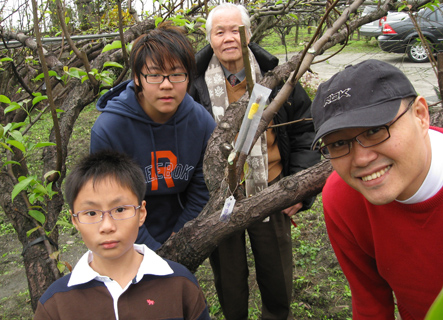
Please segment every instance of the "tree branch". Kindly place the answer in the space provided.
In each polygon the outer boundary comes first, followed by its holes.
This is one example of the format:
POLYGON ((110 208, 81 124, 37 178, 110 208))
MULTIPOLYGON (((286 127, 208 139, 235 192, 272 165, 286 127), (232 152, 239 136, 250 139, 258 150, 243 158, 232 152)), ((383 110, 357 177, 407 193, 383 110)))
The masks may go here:
MULTIPOLYGON (((53 98, 51 85, 50 84, 50 80, 48 72, 48 68, 43 53, 41 40, 41 36, 38 24, 34 24, 37 43, 38 54, 39 54, 44 75, 45 82, 47 85, 47 94, 51 110, 52 117, 56 139, 56 147, 57 151, 56 166, 55 171, 58 171, 50 176, 46 179, 51 182, 55 182, 60 177, 59 172, 61 171, 62 163, 61 138, 59 124, 56 109, 53 98)), ((32 0, 34 19, 34 21, 38 21, 36 0, 32 0)))
POLYGON ((98 92, 99 84, 95 78, 91 73, 91 69, 88 58, 87 57, 85 53, 80 51, 75 45, 71 38, 66 26, 66 24, 64 18, 62 6, 60 0, 56 0, 57 11, 57 15, 59 19, 60 25, 67 40, 71 48, 74 52, 78 58, 82 60, 89 79, 90 80, 92 85, 95 89, 98 92))

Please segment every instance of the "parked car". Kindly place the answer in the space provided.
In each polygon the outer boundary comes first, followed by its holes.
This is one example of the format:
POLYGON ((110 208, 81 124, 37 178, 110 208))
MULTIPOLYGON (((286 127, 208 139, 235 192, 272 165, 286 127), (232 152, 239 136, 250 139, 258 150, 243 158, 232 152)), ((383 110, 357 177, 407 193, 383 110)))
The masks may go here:
MULTIPOLYGON (((365 36, 370 38, 373 37, 377 37, 382 34, 382 27, 383 23, 392 21, 396 21, 401 20, 408 16, 407 13, 403 12, 392 11, 388 11, 387 15, 379 19, 363 25, 360 28, 360 35, 365 36)), ((377 10, 377 6, 366 6, 362 13, 362 17, 377 10)))
MULTIPOLYGON (((360 35, 365 36, 370 38, 379 36, 382 32, 382 26, 380 22, 381 19, 379 19, 366 24, 365 24, 360 27, 360 35)), ((368 14, 373 12, 378 9, 377 8, 376 6, 366 6, 362 12, 362 16, 368 15, 368 14)))
MULTIPOLYGON (((397 53, 406 53, 411 61, 416 62, 425 62, 429 60, 424 47, 421 42, 413 23, 409 17, 399 21, 383 23, 382 35, 377 38, 379 46, 383 51, 397 53)), ((433 53, 443 50, 443 5, 441 4, 434 10, 427 8, 422 9, 415 14, 415 18, 419 26, 433 53)))

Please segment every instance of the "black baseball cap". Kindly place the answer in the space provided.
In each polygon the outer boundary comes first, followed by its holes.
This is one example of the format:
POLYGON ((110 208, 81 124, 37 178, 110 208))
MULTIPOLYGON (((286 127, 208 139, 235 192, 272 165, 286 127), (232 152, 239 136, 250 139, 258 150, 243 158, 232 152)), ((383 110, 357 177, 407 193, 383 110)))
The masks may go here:
POLYGON ((316 145, 320 138, 332 132, 342 129, 348 128, 380 126, 390 122, 395 117, 404 98, 416 96, 416 92, 411 83, 402 71, 386 62, 370 59, 355 65, 350 65, 319 86, 311 108, 316 135, 312 147, 316 145))

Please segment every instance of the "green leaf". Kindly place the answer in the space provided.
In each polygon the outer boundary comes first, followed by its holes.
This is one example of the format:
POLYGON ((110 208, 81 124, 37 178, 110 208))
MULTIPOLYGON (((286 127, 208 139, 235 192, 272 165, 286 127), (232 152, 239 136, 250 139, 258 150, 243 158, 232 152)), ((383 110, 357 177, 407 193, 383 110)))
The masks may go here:
POLYGON ((102 80, 104 82, 108 85, 111 86, 113 85, 113 79, 109 77, 103 77, 102 80))
POLYGON ((115 40, 117 41, 114 41, 110 44, 106 45, 103 49, 102 52, 104 52, 115 49, 120 49, 122 47, 121 42, 120 40, 115 40))
POLYGON ((28 237, 34 232, 40 228, 42 227, 40 226, 38 226, 34 228, 28 231, 27 231, 26 235, 27 233, 27 237, 28 237))
POLYGON ((57 143, 47 142, 40 142, 36 144, 35 147, 35 148, 39 148, 49 146, 55 146, 56 144, 57 143))
POLYGON ((5 103, 9 104, 11 103, 10 99, 6 96, 4 95, 0 95, 0 101, 1 103, 5 103))
POLYGON ((71 68, 69 68, 69 69, 66 73, 73 77, 80 79, 81 79, 81 77, 87 74, 86 72, 81 69, 73 67, 71 68))
POLYGON ((45 223, 46 219, 45 215, 41 212, 36 210, 30 210, 29 209, 28 214, 36 220, 42 225, 45 223))
POLYGON ((38 75, 33 79, 31 80, 36 81, 37 81, 43 78, 44 78, 44 73, 41 73, 38 75))
POLYGON ((16 123, 12 123, 12 124, 9 129, 12 130, 14 130, 21 127, 25 126, 27 124, 24 122, 20 122, 16 123))
POLYGON ((10 112, 20 108, 20 105, 18 103, 14 102, 12 102, 9 107, 5 108, 4 113, 5 114, 9 113, 10 112))
POLYGON ((124 68, 123 65, 120 64, 116 62, 112 62, 108 61, 109 62, 105 62, 103 66, 103 68, 108 67, 113 67, 124 68))
POLYGON ((131 52, 133 44, 134 43, 130 43, 126 45, 127 52, 131 52))
POLYGON ((13 61, 13 59, 9 57, 5 57, 5 58, 0 59, 0 62, 8 62, 13 61))
POLYGON ((26 149, 24 145, 20 142, 16 140, 7 140, 6 142, 15 147, 23 152, 26 152, 26 149))
POLYGON ((10 160, 12 161, 5 161, 3 165, 4 166, 5 166, 9 164, 13 164, 21 166, 21 164, 19 162, 15 161, 14 161, 10 160))
POLYGON ((161 17, 157 17, 155 20, 155 25, 156 29, 159 23, 160 24, 163 20, 163 18, 161 17))
POLYGON ((51 170, 47 172, 44 174, 44 180, 45 180, 51 175, 54 173, 59 173, 60 176, 60 172, 55 170, 51 170))
POLYGON ((65 271, 66 267, 62 262, 57 262, 57 267, 60 273, 63 273, 65 271))
POLYGON ((2 138, 4 133, 4 129, 2 125, 0 123, 0 140, 2 138))
POLYGON ((46 189, 43 185, 39 184, 36 184, 34 189, 33 190, 34 193, 38 193, 42 194, 47 195, 48 193, 46 189))
MULTIPOLYGON (((33 80, 33 81, 37 81, 43 78, 44 78, 44 73, 39 74, 37 77, 36 76, 33 80)), ((48 75, 51 76, 59 77, 58 76, 58 75, 55 71, 51 70, 49 72, 48 70, 48 75)))
POLYGON ((45 95, 43 96, 39 96, 35 98, 34 98, 32 102, 33 106, 39 102, 43 100, 45 100, 49 98, 45 95))
MULTIPOLYGON (((14 198, 22 191, 28 187, 30 183, 35 181, 34 178, 35 177, 27 177, 19 182, 19 183, 15 185, 11 195, 11 200, 13 203, 14 198)), ((22 178, 21 176, 20 178, 22 178)))
POLYGON ((443 290, 442 290, 433 303, 430 308, 425 318, 425 320, 439 320, 443 319, 443 290))
POLYGON ((23 136, 20 131, 16 130, 11 130, 9 134, 17 141, 22 142, 24 141, 23 136))
POLYGON ((28 197, 30 203, 33 204, 38 200, 39 196, 37 194, 33 193, 31 193, 28 197))
POLYGON ((60 221, 60 220, 56 222, 56 225, 60 225, 65 227, 72 228, 73 226, 74 225, 65 221, 60 221))
POLYGON ((6 144, 2 142, 0 142, 0 145, 4 146, 3 147, 11 152, 13 152, 11 148, 6 144))
POLYGON ((206 19, 202 17, 198 17, 196 20, 196 22, 206 23, 206 19))
POLYGON ((58 113, 62 113, 65 112, 64 110, 60 109, 56 109, 57 114, 58 113))

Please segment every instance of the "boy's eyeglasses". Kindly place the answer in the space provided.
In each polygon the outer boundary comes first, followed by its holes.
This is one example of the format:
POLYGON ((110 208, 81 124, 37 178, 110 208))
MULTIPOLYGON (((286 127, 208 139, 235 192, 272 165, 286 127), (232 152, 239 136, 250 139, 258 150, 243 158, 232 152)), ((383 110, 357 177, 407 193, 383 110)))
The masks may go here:
POLYGON ((186 81, 187 77, 187 73, 176 73, 168 75, 154 74, 144 74, 140 72, 141 75, 145 78, 147 83, 152 84, 162 84, 166 77, 170 83, 180 83, 186 81))
POLYGON ((336 159, 345 156, 349 154, 354 140, 358 142, 362 147, 366 148, 375 146, 382 143, 390 138, 390 133, 389 128, 408 111, 413 104, 415 100, 414 98, 408 105, 406 109, 394 120, 389 124, 378 127, 374 127, 364 131, 353 138, 345 140, 339 140, 329 144, 320 147, 320 151, 325 159, 336 159))
POLYGON ((104 210, 100 210, 96 209, 80 211, 72 215, 76 217, 80 223, 85 224, 93 224, 98 223, 102 221, 105 213, 109 213, 110 217, 116 220, 124 220, 132 218, 136 215, 136 210, 142 206, 128 205, 123 205, 111 209, 106 211, 104 210))

